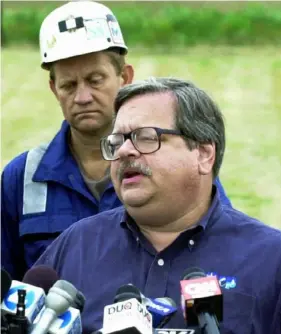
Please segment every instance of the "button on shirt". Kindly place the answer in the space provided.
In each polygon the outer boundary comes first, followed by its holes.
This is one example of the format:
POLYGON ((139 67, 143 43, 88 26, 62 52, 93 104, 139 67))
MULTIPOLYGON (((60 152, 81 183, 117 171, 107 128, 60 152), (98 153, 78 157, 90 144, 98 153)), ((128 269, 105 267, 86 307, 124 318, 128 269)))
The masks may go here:
POLYGON ((89 333, 102 327, 103 307, 113 303, 116 291, 121 285, 132 283, 148 298, 170 297, 178 304, 178 312, 165 327, 169 328, 185 328, 186 325, 180 307, 180 279, 186 268, 201 267, 208 275, 217 275, 222 289, 224 300, 224 320, 221 326, 221 334, 281 334, 281 232, 265 225, 228 206, 221 205, 218 193, 213 199, 210 209, 195 227, 184 232, 167 248, 158 253, 140 231, 137 225, 126 213, 123 207, 117 208, 83 220, 73 225, 61 235, 54 242, 41 257, 36 264, 51 265, 58 273, 61 278, 69 281, 86 295, 86 304, 82 316, 82 320, 84 333, 89 333))

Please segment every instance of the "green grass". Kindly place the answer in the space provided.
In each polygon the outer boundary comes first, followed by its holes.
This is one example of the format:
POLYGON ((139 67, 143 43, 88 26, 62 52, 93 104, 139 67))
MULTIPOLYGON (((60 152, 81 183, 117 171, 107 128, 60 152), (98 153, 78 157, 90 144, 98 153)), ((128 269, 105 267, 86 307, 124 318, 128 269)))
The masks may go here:
MULTIPOLYGON (((189 49, 174 51, 170 54, 162 52, 154 53, 150 50, 131 50, 129 60, 135 67, 137 80, 153 75, 158 76, 175 76, 191 80, 204 89, 217 101, 225 116, 227 136, 227 146, 225 158, 221 172, 221 180, 235 207, 273 226, 281 228, 281 61, 280 50, 274 47, 260 48, 217 48, 198 47, 189 49)), ((51 139, 59 128, 62 117, 59 106, 48 88, 48 74, 39 67, 39 50, 27 48, 16 48, 2 49, 2 167, 16 155, 44 141, 51 139)))
MULTIPOLYGON (((186 47, 205 44, 214 45, 260 45, 269 44, 280 45, 281 15, 281 8, 280 3, 263 1, 259 2, 253 1, 225 1, 221 2, 205 1, 197 1, 193 2, 187 1, 114 1, 105 3, 117 17, 127 44, 130 46, 137 45, 153 47, 158 45, 170 48, 179 45, 186 47)), ((23 1, 24 5, 19 2, 4 2, 3 10, 2 43, 6 46, 16 43, 28 43, 38 46, 38 33, 43 20, 59 3, 51 1, 29 2, 23 1)))

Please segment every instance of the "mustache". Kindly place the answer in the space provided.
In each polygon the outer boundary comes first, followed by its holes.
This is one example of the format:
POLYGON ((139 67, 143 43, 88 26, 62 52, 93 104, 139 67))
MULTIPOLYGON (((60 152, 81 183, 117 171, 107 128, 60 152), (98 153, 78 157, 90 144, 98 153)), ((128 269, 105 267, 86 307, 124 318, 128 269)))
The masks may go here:
POLYGON ((147 176, 151 176, 152 174, 152 172, 151 168, 146 165, 144 165, 135 161, 129 161, 127 162, 123 162, 120 166, 117 171, 117 176, 119 181, 122 181, 124 177, 124 173, 126 169, 131 168, 135 170, 136 172, 147 176))

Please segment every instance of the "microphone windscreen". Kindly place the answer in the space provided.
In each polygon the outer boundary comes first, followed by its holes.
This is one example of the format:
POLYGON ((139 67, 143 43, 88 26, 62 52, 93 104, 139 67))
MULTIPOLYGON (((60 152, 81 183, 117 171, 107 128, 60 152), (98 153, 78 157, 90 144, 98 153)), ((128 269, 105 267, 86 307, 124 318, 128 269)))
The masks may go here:
POLYGON ((44 291, 47 295, 49 291, 52 286, 59 280, 59 276, 58 275, 54 269, 45 265, 39 265, 33 267, 27 271, 23 278, 23 282, 34 286, 42 288, 44 291))
POLYGON ((207 276, 206 275, 205 272, 200 268, 196 267, 193 267, 186 269, 183 274, 181 280, 186 280, 198 278, 207 276))
POLYGON ((117 290, 114 300, 114 303, 125 301, 130 299, 133 298, 137 299, 139 303, 142 303, 142 299, 141 294, 138 288, 131 284, 127 284, 122 286, 117 290))
POLYGON ((67 293, 71 298, 72 299, 71 303, 75 300, 78 290, 76 289, 74 285, 67 281, 63 280, 59 280, 54 284, 54 288, 58 288, 63 291, 67 293))
POLYGON ((2 302, 9 290, 11 286, 12 282, 11 276, 10 276, 8 272, 3 269, 1 269, 1 302, 2 302))

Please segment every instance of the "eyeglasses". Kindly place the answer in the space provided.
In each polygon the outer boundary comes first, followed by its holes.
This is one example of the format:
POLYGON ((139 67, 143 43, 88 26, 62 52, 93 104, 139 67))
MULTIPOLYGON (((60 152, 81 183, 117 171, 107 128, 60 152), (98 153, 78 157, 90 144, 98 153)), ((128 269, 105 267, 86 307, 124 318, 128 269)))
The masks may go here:
POLYGON ((121 133, 115 133, 101 139, 100 142, 101 151, 104 159, 110 161, 119 160, 118 152, 119 148, 124 144, 127 139, 130 139, 136 150, 143 154, 147 154, 155 152, 160 149, 161 145, 161 135, 164 134, 177 135, 181 135, 180 131, 176 130, 168 129, 163 129, 155 127, 144 127, 133 130, 129 133, 125 134, 121 133))

